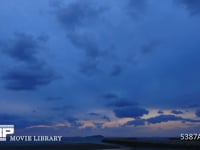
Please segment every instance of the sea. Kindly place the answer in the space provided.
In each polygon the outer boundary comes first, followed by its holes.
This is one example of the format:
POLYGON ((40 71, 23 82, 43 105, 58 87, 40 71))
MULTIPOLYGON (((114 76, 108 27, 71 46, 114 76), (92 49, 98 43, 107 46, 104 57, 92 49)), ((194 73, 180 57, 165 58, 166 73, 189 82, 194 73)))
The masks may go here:
POLYGON ((172 149, 166 148, 135 148, 125 147, 121 147, 123 148, 111 149, 100 149, 103 150, 185 150, 187 149, 183 149, 171 148, 172 149))
MULTIPOLYGON (((75 143, 89 143, 100 144, 104 144, 106 143, 102 143, 102 139, 105 137, 99 136, 90 136, 88 137, 64 137, 62 140, 65 144, 70 143, 68 144, 75 143)), ((120 146, 120 148, 108 149, 100 149, 103 150, 180 150, 182 149, 172 148, 150 148, 134 147, 136 148, 130 147, 120 146)), ((156 140, 160 141, 170 139, 167 137, 156 137, 152 138, 139 138, 142 139, 147 139, 156 140)))
MULTIPOLYGON (((106 143, 102 143, 102 139, 105 137, 99 136, 93 136, 89 137, 64 137, 62 138, 62 142, 60 143, 55 142, 55 143, 54 142, 53 144, 74 144, 86 143, 99 144, 104 144, 106 143)), ((119 148, 109 149, 97 149, 100 150, 179 150, 181 149, 176 149, 172 148, 174 149, 166 148, 150 148, 134 147, 136 148, 132 147, 127 147, 118 145, 116 145, 120 147, 119 148)), ((46 145, 52 144, 53 142, 47 142, 43 143, 39 142, 20 142, 22 143, 18 143, 16 144, 23 145, 35 145, 39 144, 46 145)), ((7 142, 6 144, 10 145, 15 144, 17 143, 7 142)), ((156 139, 159 140, 165 140, 168 138, 158 138, 156 139)), ((152 138, 155 140, 156 138, 152 138)))

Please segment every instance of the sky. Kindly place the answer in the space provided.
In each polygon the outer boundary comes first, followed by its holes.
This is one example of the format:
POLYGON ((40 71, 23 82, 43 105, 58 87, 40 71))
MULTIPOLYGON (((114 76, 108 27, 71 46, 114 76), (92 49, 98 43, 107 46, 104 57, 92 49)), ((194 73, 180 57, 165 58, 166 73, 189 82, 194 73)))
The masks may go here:
POLYGON ((15 135, 51 135, 74 136, 84 136, 100 134, 106 136, 142 137, 161 136, 178 136, 182 133, 198 133, 200 129, 200 58, 200 41, 200 0, 170 0, 166 1, 154 0, 31 0, 0 0, 0 7, 0 124, 15 124, 15 135))

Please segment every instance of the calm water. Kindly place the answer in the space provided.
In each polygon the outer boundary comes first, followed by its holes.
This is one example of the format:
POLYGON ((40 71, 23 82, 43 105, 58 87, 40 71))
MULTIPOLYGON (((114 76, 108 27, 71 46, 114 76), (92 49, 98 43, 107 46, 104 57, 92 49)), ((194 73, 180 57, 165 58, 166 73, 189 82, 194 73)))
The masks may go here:
MULTIPOLYGON (((65 137, 62 139, 62 143, 65 144, 80 143, 89 143, 102 144, 102 138, 90 138, 76 137, 72 138, 72 137, 67 138, 69 137, 65 137)), ((136 148, 124 147, 120 147, 122 148, 108 149, 100 149, 103 150, 180 150, 182 149, 177 149, 161 148, 136 148)), ((35 143, 37 142, 31 143, 33 142, 26 143, 28 142, 22 142, 21 144, 29 145, 30 144, 41 144, 41 142, 35 143)), ((152 138, 150 139, 164 140, 167 138, 152 138)), ((50 143, 48 142, 42 144, 51 144, 51 141, 50 143)), ((7 144, 14 144, 11 142, 12 143, 8 142, 7 142, 7 144)), ((19 142, 18 144, 20 144, 19 142)), ((54 144, 56 144, 55 142, 54 144)))
POLYGON ((118 149, 101 149, 104 150, 183 150, 181 149, 172 149, 158 148, 120 148, 118 149))

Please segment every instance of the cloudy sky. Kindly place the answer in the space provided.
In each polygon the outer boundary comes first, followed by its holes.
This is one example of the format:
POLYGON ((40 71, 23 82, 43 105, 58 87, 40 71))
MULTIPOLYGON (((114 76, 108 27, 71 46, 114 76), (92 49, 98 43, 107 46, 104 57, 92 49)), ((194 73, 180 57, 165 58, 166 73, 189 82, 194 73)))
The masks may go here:
POLYGON ((200 130, 200 51, 200 0, 169 0, 165 1, 155 0, 30 0, 0 0, 0 7, 0 124, 15 124, 15 134, 24 135, 47 135, 80 136, 99 134, 106 136, 177 136, 186 132, 192 133, 200 130))

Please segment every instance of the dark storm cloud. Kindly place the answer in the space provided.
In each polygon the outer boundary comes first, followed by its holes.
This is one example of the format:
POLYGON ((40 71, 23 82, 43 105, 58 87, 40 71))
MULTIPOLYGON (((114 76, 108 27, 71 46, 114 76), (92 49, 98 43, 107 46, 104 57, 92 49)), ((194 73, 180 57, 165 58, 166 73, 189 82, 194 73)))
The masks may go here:
POLYGON ((125 107, 136 106, 134 107, 138 106, 138 103, 136 101, 130 100, 126 98, 120 97, 117 95, 113 93, 109 93, 102 96, 102 97, 106 104, 105 105, 106 107, 119 108, 125 107))
POLYGON ((153 124, 165 122, 172 121, 178 121, 187 122, 191 122, 195 123, 196 122, 200 122, 200 120, 196 120, 184 118, 178 116, 172 115, 161 115, 159 116, 158 116, 147 119, 146 120, 148 123, 153 124))
POLYGON ((163 123, 171 121, 180 121, 184 122, 199 123, 200 121, 200 120, 195 120, 186 118, 178 117, 180 116, 170 115, 160 115, 158 116, 146 119, 138 119, 131 121, 128 122, 124 125, 128 125, 141 126, 145 125, 145 123, 152 124, 163 123))
POLYGON ((149 124, 150 123, 154 124, 157 123, 166 122, 170 121, 174 121, 183 120, 181 119, 183 118, 172 115, 161 115, 159 116, 155 116, 157 117, 150 118, 147 120, 149 124))
POLYGON ((14 40, 9 43, 7 43, 6 47, 3 48, 3 52, 13 58, 19 61, 30 62, 35 61, 35 55, 37 54, 37 50, 39 47, 38 41, 31 35, 26 34, 22 33, 16 33, 15 36, 14 40))
POLYGON ((200 110, 199 108, 196 112, 196 116, 199 117, 200 117, 200 110))
POLYGON ((100 60, 104 57, 105 53, 104 52, 98 43, 96 38, 88 32, 81 32, 78 30, 83 30, 88 27, 95 23, 98 18, 103 11, 104 13, 104 8, 100 7, 98 9, 98 5, 90 1, 80 1, 78 2, 74 2, 64 6, 61 8, 57 9, 57 18, 64 28, 65 29, 68 40, 77 48, 83 51, 85 55, 85 60, 83 60, 80 64, 80 73, 81 73, 88 76, 94 75, 100 72, 101 72, 101 70, 98 66, 100 60))
POLYGON ((172 110, 171 113, 176 114, 183 114, 183 112, 178 110, 172 110))
POLYGON ((144 115, 149 113, 149 111, 143 108, 132 106, 134 107, 131 107, 117 108, 113 110, 116 116, 116 117, 121 118, 129 117, 132 118, 139 118, 143 116, 144 115))
POLYGON ((110 118, 108 116, 102 115, 101 114, 92 112, 93 113, 88 113, 89 116, 93 117, 97 117, 106 121, 110 121, 110 118))
POLYGON ((144 14, 147 7, 148 1, 146 0, 129 0, 128 3, 127 8, 128 12, 130 15, 130 16, 134 18, 134 19, 139 17, 140 16, 144 14))
POLYGON ((184 9, 187 9, 190 13, 192 15, 196 15, 200 13, 200 1, 198 0, 178 0, 179 4, 180 4, 186 8, 184 9))
POLYGON ((55 74, 52 70, 48 68, 44 61, 39 59, 38 56, 39 52, 43 46, 44 42, 48 41, 48 36, 46 35, 41 35, 37 37, 32 36, 34 35, 23 33, 15 33, 14 36, 13 40, 10 40, 4 41, 3 52, 15 61, 15 65, 14 63, 13 66, 3 73, 2 78, 5 83, 5 87, 6 89, 18 91, 23 90, 34 90, 41 86, 47 85, 57 78, 55 74))
POLYGON ((2 78, 5 83, 5 88, 11 90, 19 91, 24 90, 34 90, 41 86, 44 86, 49 84, 57 78, 53 72, 49 69, 44 66, 45 65, 40 64, 34 65, 28 65, 21 67, 23 66, 16 66, 15 68, 11 69, 2 76, 2 78))
POLYGON ((81 26, 85 24, 88 24, 89 22, 97 17, 101 11, 102 10, 97 9, 97 7, 96 7, 87 1, 81 2, 83 1, 79 1, 77 2, 71 3, 57 10, 57 16, 61 24, 69 31, 73 29, 73 30, 77 27, 81 26))
POLYGON ((126 125, 132 125, 137 126, 141 126, 145 125, 145 120, 143 119, 135 119, 137 120, 130 121, 125 124, 126 125))
POLYGON ((106 51, 102 48, 101 47, 97 41, 97 39, 91 35, 87 33, 81 34, 80 34, 76 32, 72 32, 72 33, 67 34, 68 39, 70 40, 72 44, 82 52, 83 52, 85 56, 84 60, 80 63, 80 72, 83 74, 88 75, 88 76, 97 74, 101 72, 103 72, 102 71, 99 66, 99 63, 104 60, 104 58, 108 55, 106 51))
MULTIPOLYGON (((102 115, 106 112, 114 111, 111 115, 115 114, 118 118, 129 117, 137 119, 128 124, 136 126, 143 125, 149 122, 150 124, 170 121, 195 122, 195 120, 181 118, 187 116, 186 111, 190 112, 199 109, 195 105, 192 110, 185 107, 182 115, 178 116, 179 112, 173 112, 168 115, 166 110, 182 110, 182 105, 199 104, 199 78, 199 51, 197 50, 199 45, 199 25, 198 16, 193 18, 185 16, 190 13, 193 15, 199 14, 199 1, 191 0, 180 0, 179 6, 172 5, 172 1, 146 0, 112 0, 108 1, 104 0, 60 0, 29 1, 23 0, 19 2, 3 0, 0 6, 0 18, 1 26, 0 31, 1 35, 0 39, 11 36, 11 34, 18 31, 22 33, 16 35, 4 44, 3 40, 0 41, 0 45, 3 53, 0 59, 0 65, 2 81, 6 88, 17 91, 22 90, 34 90, 48 85, 48 88, 42 89, 32 92, 24 91, 19 93, 2 89, 0 103, 4 99, 11 103, 14 112, 22 107, 26 107, 23 102, 30 105, 41 105, 41 107, 36 106, 30 109, 31 115, 38 115, 40 112, 39 108, 49 109, 42 115, 55 123, 68 120, 75 127, 74 130, 70 130, 72 134, 80 135, 89 134, 84 129, 76 130, 81 125, 79 122, 89 121, 96 122, 104 122, 103 126, 115 125, 115 119, 102 115), (65 77, 62 82, 56 82, 56 84, 51 84, 56 78, 55 73, 48 67, 48 63, 58 71, 62 73, 65 77), (147 108, 152 108, 163 111, 155 112, 158 116, 147 119, 141 118, 151 116, 151 112, 148 114, 147 108), (91 114, 87 114, 90 109, 101 110, 103 114, 91 114), (39 32, 44 32, 50 34, 51 38, 45 35, 37 36, 39 32), (16 100, 20 100, 19 105, 14 106, 11 99, 16 100), (54 96, 44 101, 44 96, 54 96), (157 39, 163 43, 158 47, 157 39), (110 9, 105 11, 101 6, 104 6, 110 9), (44 51, 42 50, 48 46, 50 50, 44 51), (66 118, 73 115, 79 118, 66 118), (66 98, 61 101, 60 95, 66 98), (87 74, 87 78, 82 76, 87 74), (91 75, 96 75, 90 79, 91 75), (48 1, 51 7, 48 7, 48 1), (139 104, 135 103, 136 99, 139 104)), ((112 128, 112 132, 104 134, 128 136, 133 133, 129 128, 112 128)), ((158 132, 152 132, 151 136, 156 135, 160 133, 158 128, 158 132)), ((69 136, 70 132, 61 132, 61 134, 69 136)), ((87 130, 95 133, 101 130, 87 130)), ((38 121, 43 116, 35 116, 38 121)), ((149 132, 153 126, 147 126, 149 132)), ((143 129, 136 132, 142 132, 145 137, 143 129)), ((26 124, 26 119, 20 119, 26 124)), ((10 117, 5 115, 5 120, 10 117)), ((199 116, 198 111, 195 115, 199 116)), ((170 134, 168 131, 163 133, 170 134)), ((191 129, 192 127, 197 124, 192 124, 191 129)), ((172 127, 174 131, 176 126, 172 127)))
POLYGON ((110 121, 112 120, 107 116, 104 115, 102 118, 104 120, 109 122, 110 121))
POLYGON ((161 109, 160 111, 159 109, 158 114, 163 114, 164 113, 161 109))
POLYGON ((11 114, 13 115, 7 114, 0 114, 1 124, 14 124, 16 129, 22 129, 27 127, 31 125, 35 125, 43 123, 46 124, 50 124, 50 122, 43 120, 35 120, 31 118, 28 119, 27 117, 17 115, 11 114))

